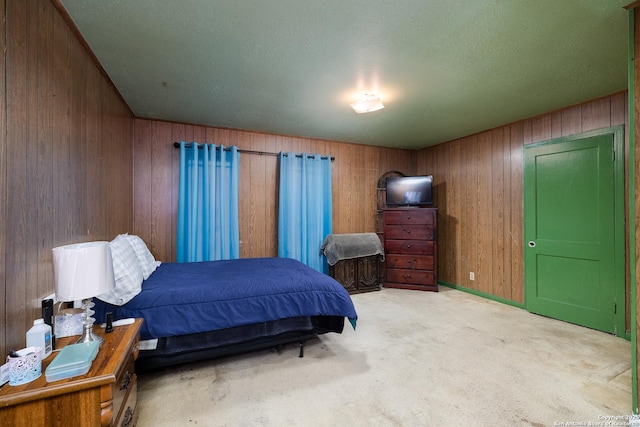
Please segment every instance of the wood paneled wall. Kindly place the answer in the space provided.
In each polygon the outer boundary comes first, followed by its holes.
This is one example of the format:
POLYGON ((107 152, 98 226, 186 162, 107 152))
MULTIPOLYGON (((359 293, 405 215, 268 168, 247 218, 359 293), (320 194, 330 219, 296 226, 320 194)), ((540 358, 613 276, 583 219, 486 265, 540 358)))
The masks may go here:
MULTIPOLYGON (((301 152, 325 154, 335 157, 332 167, 333 211, 333 233, 376 232, 376 181, 387 171, 398 170, 408 174, 415 172, 415 155, 411 151, 328 141, 165 122, 142 119, 135 119, 135 145, 134 162, 135 166, 134 231, 146 241, 157 258, 166 261, 175 261, 175 243, 177 212, 179 151, 173 147, 173 142, 182 140, 221 145, 234 145, 242 149, 269 152, 301 152)), ((277 256, 277 157, 241 153, 239 221, 240 225, 241 257, 277 256)))
POLYGON ((0 106, 0 169, 0 292, 6 303, 0 305, 0 355, 5 356, 10 348, 22 348, 25 344, 25 334, 35 318, 41 317, 40 300, 54 291, 51 257, 51 249, 57 245, 94 240, 110 240, 117 234, 131 229, 133 224, 132 197, 133 161, 132 156, 133 116, 54 5, 50 0, 0 0, 0 9, 5 13, 0 39, 4 60, 0 70, 0 90, 3 101, 0 106))
POLYGON ((634 92, 628 96, 633 97, 634 137, 633 154, 635 173, 633 184, 635 190, 633 202, 634 203, 635 221, 631 224, 635 227, 634 232, 636 238, 635 245, 635 259, 632 260, 632 267, 635 273, 635 283, 633 283, 635 291, 635 305, 636 309, 635 316, 636 331, 635 340, 636 375, 634 376, 636 397, 635 401, 636 405, 633 409, 634 413, 638 413, 637 396, 640 396, 640 384, 637 379, 638 373, 640 370, 640 333, 638 333, 637 328, 640 323, 640 245, 639 236, 640 238, 640 12, 639 3, 635 1, 629 13, 633 16, 632 40, 633 49, 629 59, 633 70, 633 86, 634 92))
MULTIPOLYGON (((160 260, 175 260, 178 152, 171 142, 182 140, 232 145, 249 150, 310 152, 334 155, 333 172, 334 233, 375 232, 376 186, 378 178, 391 169, 407 173, 432 173, 436 181, 435 197, 439 210, 439 277, 444 281, 518 303, 523 303, 522 147, 526 144, 628 122, 627 95, 622 93, 505 126, 416 152, 385 148, 140 119, 136 120, 55 6, 50 0, 0 0, 6 18, 0 22, 0 45, 5 65, 0 67, 0 95, 4 100, 0 107, 0 171, 0 291, 6 302, 0 305, 0 354, 24 345, 24 334, 40 311, 40 299, 53 291, 51 248, 62 244, 94 240, 111 240, 117 233, 132 232, 143 237, 160 260), (469 281, 469 271, 475 271, 475 281, 469 281)), ((241 257, 273 256, 276 252, 276 157, 243 154, 241 177, 241 257)), ((640 203, 636 197, 636 210, 640 213, 640 203)))
MULTIPOLYGON (((528 144, 622 124, 628 129, 628 97, 624 92, 459 139, 422 150, 418 153, 417 174, 434 174, 436 204, 439 209, 439 238, 438 243, 439 257, 438 276, 441 281, 491 295, 520 304, 524 303, 523 240, 523 147, 528 144), (475 281, 470 281, 469 272, 475 272, 475 281)), ((625 131, 625 153, 628 153, 628 132, 625 131)), ((629 286, 627 281, 627 313, 629 313, 629 286)), ((625 171, 625 183, 629 174, 625 171)), ((627 316, 627 330, 630 324, 627 316)))

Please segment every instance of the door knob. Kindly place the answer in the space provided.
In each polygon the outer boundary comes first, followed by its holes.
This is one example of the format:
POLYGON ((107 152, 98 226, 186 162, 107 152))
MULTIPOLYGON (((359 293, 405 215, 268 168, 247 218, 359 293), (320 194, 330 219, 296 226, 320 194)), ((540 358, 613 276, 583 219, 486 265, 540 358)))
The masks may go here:
POLYGON ((528 244, 529 247, 534 248, 536 245, 537 244, 533 241, 529 241, 528 244))

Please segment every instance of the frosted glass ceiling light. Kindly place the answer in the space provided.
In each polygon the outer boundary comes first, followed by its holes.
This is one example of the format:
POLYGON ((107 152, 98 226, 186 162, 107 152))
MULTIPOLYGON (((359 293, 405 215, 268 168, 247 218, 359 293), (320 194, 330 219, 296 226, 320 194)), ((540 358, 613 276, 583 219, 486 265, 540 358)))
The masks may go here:
POLYGON ((380 97, 374 94, 362 94, 359 100, 349 105, 358 113, 366 113, 376 111, 385 108, 381 101, 380 97))

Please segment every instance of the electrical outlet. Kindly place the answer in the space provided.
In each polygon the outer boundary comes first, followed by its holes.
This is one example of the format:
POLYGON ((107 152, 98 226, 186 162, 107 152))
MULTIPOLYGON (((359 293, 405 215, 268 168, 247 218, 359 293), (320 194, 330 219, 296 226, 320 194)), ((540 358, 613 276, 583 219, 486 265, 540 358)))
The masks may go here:
POLYGON ((469 279, 472 281, 476 280, 475 279, 475 274, 474 272, 470 272, 469 275, 469 279))
POLYGON ((55 293, 51 293, 53 294, 47 295, 47 296, 43 298, 43 300, 50 299, 52 299, 54 304, 54 306, 57 302, 57 301, 55 293))
POLYGON ((46 296, 40 299, 33 300, 33 308, 41 308, 42 304, 42 300, 43 301, 47 299, 52 299, 54 304, 54 305, 58 302, 54 293, 51 294, 46 296))

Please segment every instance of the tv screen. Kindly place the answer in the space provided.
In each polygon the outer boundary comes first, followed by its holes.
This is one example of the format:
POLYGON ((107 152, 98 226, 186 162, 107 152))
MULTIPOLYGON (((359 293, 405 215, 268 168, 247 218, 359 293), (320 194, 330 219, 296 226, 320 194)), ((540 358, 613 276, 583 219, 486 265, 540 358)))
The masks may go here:
POLYGON ((432 184, 433 178, 431 174, 424 176, 400 177, 388 177, 386 180, 386 202, 387 206, 415 206, 430 205, 433 203, 432 194, 432 184))

